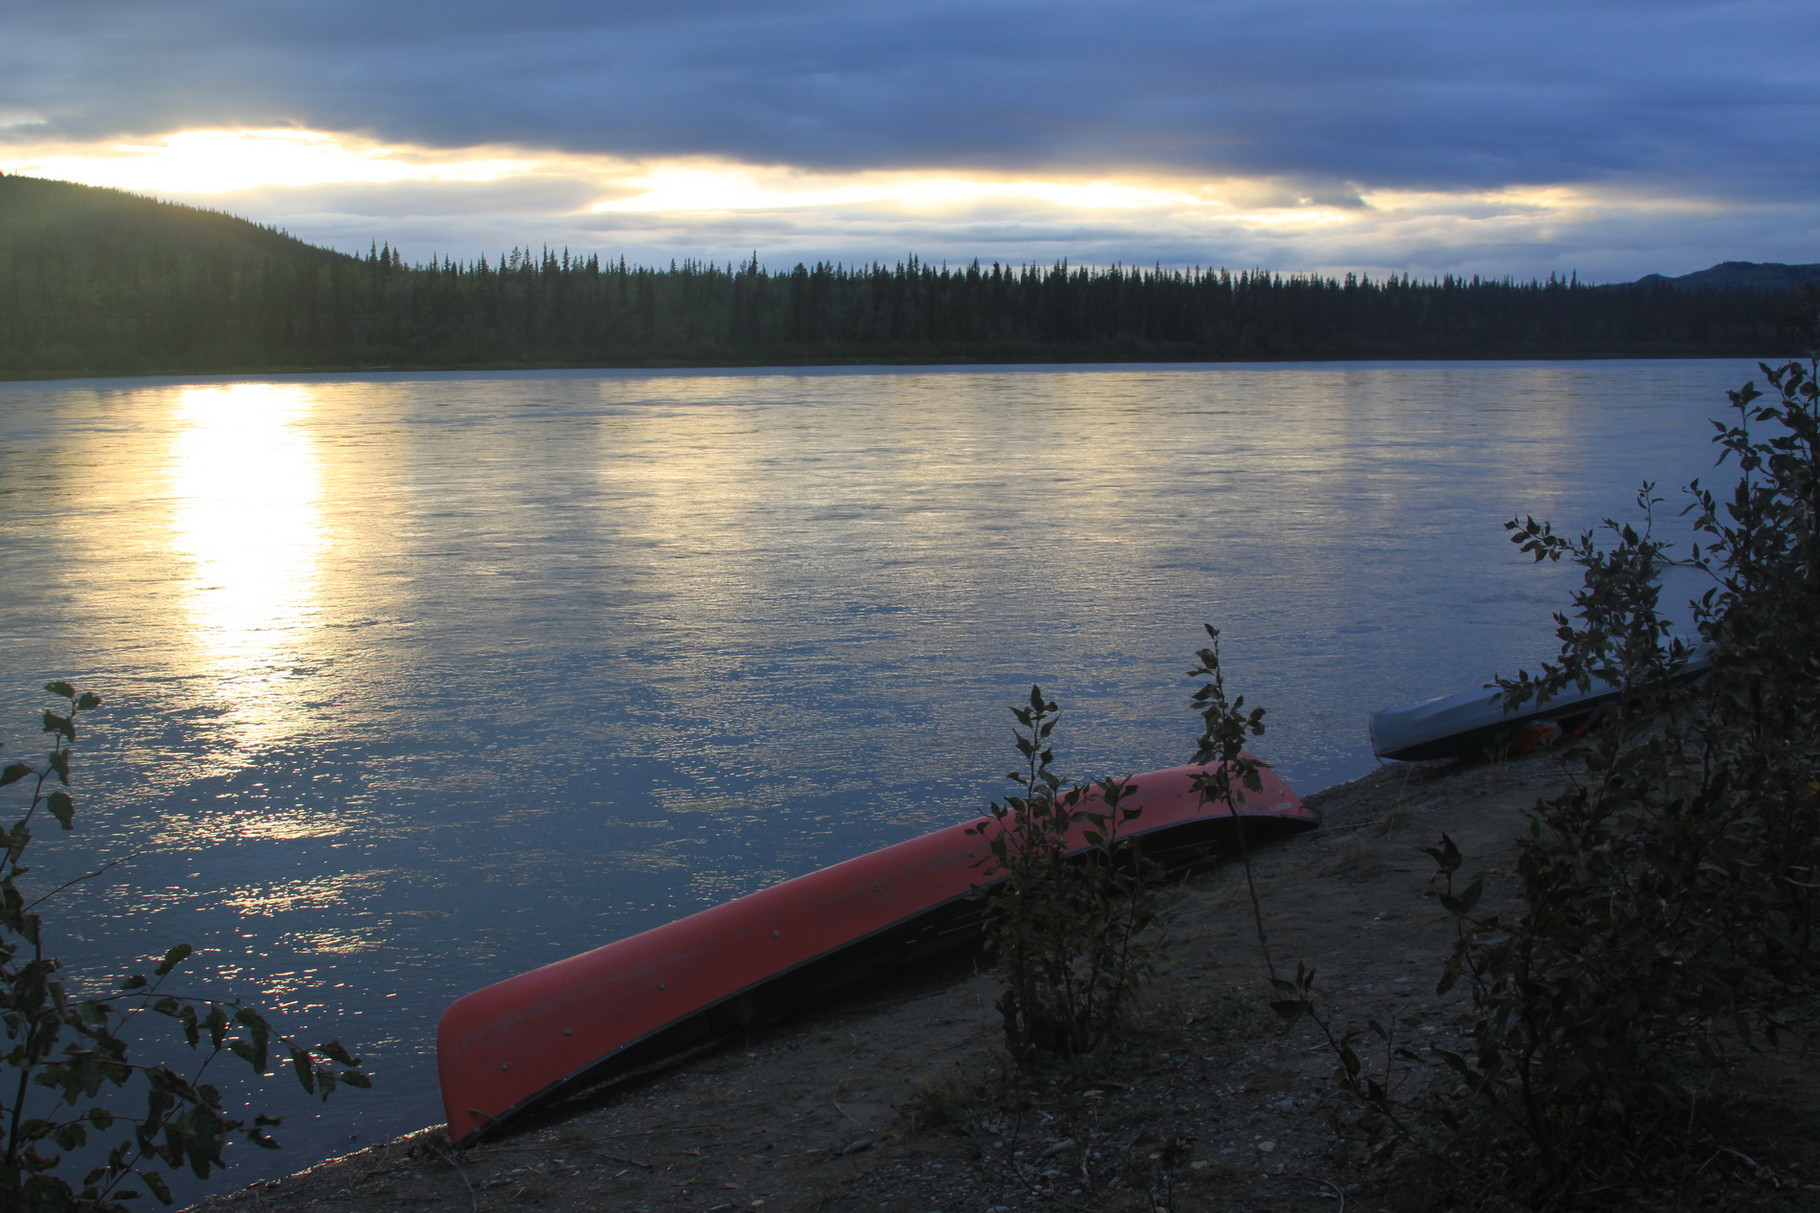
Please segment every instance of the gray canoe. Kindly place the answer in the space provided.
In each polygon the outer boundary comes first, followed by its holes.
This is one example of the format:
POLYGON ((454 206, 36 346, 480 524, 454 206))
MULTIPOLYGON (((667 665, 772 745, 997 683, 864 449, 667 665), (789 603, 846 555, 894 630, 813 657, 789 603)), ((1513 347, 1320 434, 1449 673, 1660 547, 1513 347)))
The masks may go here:
MULTIPOLYGON (((1578 733, 1595 719, 1597 713, 1621 696, 1618 688, 1609 682, 1595 682, 1585 693, 1573 688, 1538 702, 1529 702, 1513 713, 1506 713, 1500 705, 1502 693, 1495 685, 1383 709, 1372 714, 1369 723, 1372 751, 1377 757, 1409 761, 1474 756, 1526 747, 1529 739, 1545 744, 1553 738, 1578 733)), ((1702 645, 1675 675, 1677 681, 1698 677, 1710 669, 1710 651, 1702 645)))

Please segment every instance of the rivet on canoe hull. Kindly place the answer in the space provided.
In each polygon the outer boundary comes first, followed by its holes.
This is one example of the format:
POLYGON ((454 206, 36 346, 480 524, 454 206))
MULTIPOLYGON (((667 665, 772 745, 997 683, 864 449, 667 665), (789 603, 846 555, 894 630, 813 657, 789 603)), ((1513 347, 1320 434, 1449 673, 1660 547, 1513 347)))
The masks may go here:
POLYGON ((505 1071, 509 1070, 509 1063, 501 1062, 500 1067, 501 1071, 505 1071))
POLYGON ((562 1029, 562 1034, 566 1037, 572 1036, 573 1032, 571 1028, 566 1027, 562 1029))
POLYGON ((773 929, 773 937, 781 937, 781 929, 773 929))
POLYGON ((661 991, 667 991, 667 983, 660 982, 657 988, 661 991))

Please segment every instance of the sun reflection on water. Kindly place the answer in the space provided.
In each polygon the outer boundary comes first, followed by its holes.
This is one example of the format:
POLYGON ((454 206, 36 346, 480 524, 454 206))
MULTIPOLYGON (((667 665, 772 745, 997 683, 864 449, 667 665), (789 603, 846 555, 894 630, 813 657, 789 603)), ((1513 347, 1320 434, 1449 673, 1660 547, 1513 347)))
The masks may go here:
POLYGON ((326 544, 319 459, 307 422, 314 401, 298 384, 246 384, 191 386, 179 392, 172 440, 170 545, 188 572, 183 595, 196 657, 215 678, 234 720, 236 738, 243 747, 254 747, 295 731, 299 706, 294 684, 305 656, 305 640, 318 612, 319 564, 326 544))

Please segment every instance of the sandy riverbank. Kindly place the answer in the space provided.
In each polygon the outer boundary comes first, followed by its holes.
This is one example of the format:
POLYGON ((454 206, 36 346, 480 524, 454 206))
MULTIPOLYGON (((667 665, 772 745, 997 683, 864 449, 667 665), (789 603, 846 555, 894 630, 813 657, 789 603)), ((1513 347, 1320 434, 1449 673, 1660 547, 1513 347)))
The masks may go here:
MULTIPOLYGON (((1113 1076, 1083 1090, 1032 1088, 1020 1112, 987 1111, 954 1098, 969 1077, 993 1078, 993 978, 961 969, 924 974, 733 1040, 651 1078, 573 1100, 503 1140, 453 1155, 440 1129, 427 1130, 199 1205, 208 1213, 421 1213, 538 1210, 976 1212, 982 1210, 1333 1210, 1399 1204, 1337 1158, 1327 1113, 1344 1099, 1332 1089, 1332 1058, 1306 1023, 1285 1035, 1266 1005, 1262 964, 1239 866, 1228 862, 1183 879, 1170 893, 1166 924, 1158 936, 1151 1020, 1113 1076)), ((1467 873, 1488 872, 1494 901, 1526 808, 1566 779, 1559 760, 1545 755, 1501 764, 1397 764, 1309 799, 1325 816, 1323 829, 1270 845, 1253 857, 1277 965, 1311 964, 1339 1022, 1402 1019, 1417 1042, 1459 1033, 1459 1013, 1431 994, 1453 927, 1433 901, 1432 864, 1416 850, 1448 832, 1468 855, 1467 873)))

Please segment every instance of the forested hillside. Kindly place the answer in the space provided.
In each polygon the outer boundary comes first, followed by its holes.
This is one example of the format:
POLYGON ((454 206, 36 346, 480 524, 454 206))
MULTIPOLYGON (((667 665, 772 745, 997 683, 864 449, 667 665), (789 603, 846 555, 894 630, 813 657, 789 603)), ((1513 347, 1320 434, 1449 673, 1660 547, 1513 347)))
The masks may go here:
POLYGON ((1554 277, 1545 282, 1278 275, 1260 271, 928 265, 913 258, 890 266, 798 265, 789 270, 689 262, 657 270, 550 251, 513 250, 491 260, 409 266, 387 246, 358 258, 317 248, 244 220, 104 189, 0 175, 0 375, 352 368, 987 361, 1202 360, 1722 355, 1777 356, 1790 351, 1787 319, 1800 302, 1784 276, 1728 289, 1656 277, 1628 285, 1593 287, 1554 277))

